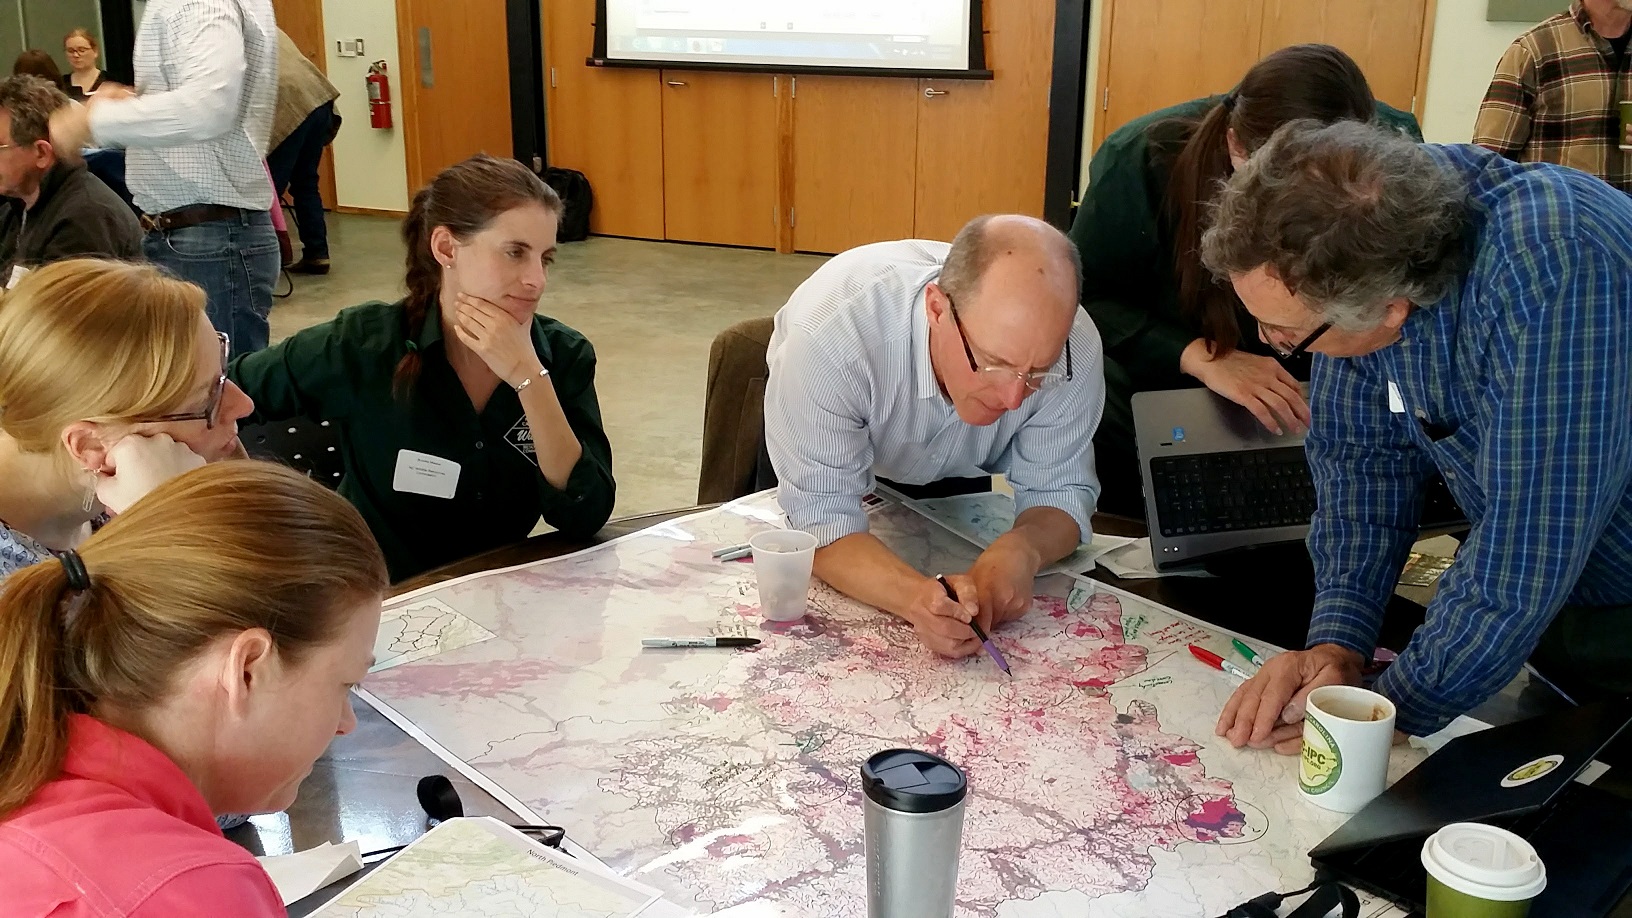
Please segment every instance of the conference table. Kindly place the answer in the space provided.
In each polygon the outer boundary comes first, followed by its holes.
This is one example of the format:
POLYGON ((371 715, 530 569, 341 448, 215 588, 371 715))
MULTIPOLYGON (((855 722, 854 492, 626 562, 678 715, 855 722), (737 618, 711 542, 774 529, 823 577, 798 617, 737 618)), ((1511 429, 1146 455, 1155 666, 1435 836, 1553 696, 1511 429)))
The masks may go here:
MULTIPOLYGON (((296 801, 285 813, 255 817, 250 824, 227 832, 228 837, 258 855, 288 854, 331 842, 358 840, 365 854, 410 843, 426 831, 426 815, 415 796, 419 778, 437 773, 448 777, 458 793, 466 816, 494 816, 513 823, 517 816, 364 702, 353 697, 357 729, 335 740, 303 783, 296 801)), ((1302 646, 1312 600, 1306 571, 1277 576, 1274 562, 1243 563, 1235 573, 1223 568, 1221 577, 1122 580, 1098 568, 1088 576, 1186 614, 1280 647, 1302 646)), ((562 556, 709 508, 692 507, 613 520, 590 540, 572 540, 556 532, 535 536, 401 582, 392 588, 397 596, 458 577, 562 556)), ((1507 723, 1560 708, 1566 703, 1546 685, 1524 674, 1471 715, 1490 723, 1507 723)), ((1421 621, 1422 606, 1397 597, 1386 618, 1380 644, 1398 651, 1421 621)), ((1094 520, 1095 531, 1109 535, 1144 537, 1144 521, 1099 513, 1094 520)), ((355 875, 290 905, 291 918, 301 918, 357 879, 355 875)))

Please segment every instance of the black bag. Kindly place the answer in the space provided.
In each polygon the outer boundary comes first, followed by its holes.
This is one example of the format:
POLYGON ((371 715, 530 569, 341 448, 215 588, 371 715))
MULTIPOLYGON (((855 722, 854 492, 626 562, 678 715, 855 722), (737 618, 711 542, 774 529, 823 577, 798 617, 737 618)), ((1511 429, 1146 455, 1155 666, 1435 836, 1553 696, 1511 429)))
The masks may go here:
POLYGON ((574 170, 552 167, 545 170, 544 181, 559 194, 564 204, 564 211, 558 227, 558 240, 565 242, 585 240, 588 236, 594 197, 590 183, 584 173, 574 170))

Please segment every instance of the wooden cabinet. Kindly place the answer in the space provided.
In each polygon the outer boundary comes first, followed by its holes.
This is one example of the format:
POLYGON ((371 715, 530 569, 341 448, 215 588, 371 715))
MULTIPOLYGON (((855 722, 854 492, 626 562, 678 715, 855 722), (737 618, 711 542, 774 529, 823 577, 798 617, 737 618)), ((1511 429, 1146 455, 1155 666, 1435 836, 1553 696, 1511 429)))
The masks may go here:
POLYGON ((1307 42, 1322 42, 1337 46, 1353 57, 1366 74, 1375 97, 1402 111, 1412 111, 1417 91, 1419 60, 1427 55, 1422 43, 1425 24, 1425 0, 1265 0, 1262 48, 1264 53, 1289 45, 1307 42))
POLYGON ((1040 217, 1043 211, 1049 118, 1050 62, 1054 30, 1054 4, 1040 2, 987 4, 987 58, 996 77, 990 81, 920 80, 921 104, 918 125, 917 197, 914 234, 918 238, 949 240, 968 220, 985 213, 1022 213, 1040 217))
POLYGON ((504 0, 466 0, 456 5, 434 0, 399 0, 399 47, 405 73, 400 75, 409 183, 410 189, 420 189, 445 168, 481 152, 508 158, 513 151, 508 61, 504 53, 494 53, 495 36, 505 36, 507 25, 504 0))
POLYGON ((1093 128, 1096 142, 1130 120, 1157 109, 1210 94, 1226 92, 1263 56, 1294 43, 1317 42, 1335 45, 1351 55, 1366 74, 1376 98, 1402 110, 1411 112, 1426 78, 1427 44, 1424 40, 1433 9, 1431 0, 1102 0, 1107 4, 1099 83, 1099 112, 1093 128))
POLYGON ((995 80, 964 80, 756 74, 590 67, 584 62, 591 52, 596 0, 551 0, 545 7, 549 161, 585 172, 595 191, 593 233, 827 253, 878 241, 911 237, 949 239, 972 217, 995 212, 1043 214, 1055 4, 1041 0, 995 0, 986 4, 986 56, 995 80))
POLYGON ((1103 18, 1107 31, 1104 47, 1106 62, 1100 83, 1100 111, 1095 121, 1096 138, 1101 139, 1118 127, 1146 113, 1198 97, 1228 91, 1260 57, 1264 0, 1111 0, 1103 18))
POLYGON ((906 238, 914 236, 918 157, 919 82, 902 79, 800 76, 792 80, 793 125, 792 140, 793 249, 814 252, 836 252, 872 242, 906 238))
POLYGON ((663 115, 662 76, 657 70, 629 70, 590 67, 585 63, 593 48, 595 0, 552 0, 544 6, 546 64, 548 152, 551 165, 583 171, 590 179, 595 195, 590 230, 599 234, 664 239, 663 115))
POLYGON ((772 248, 776 246, 779 214, 777 176, 777 104, 781 78, 772 75, 662 71, 662 146, 665 238, 680 241, 772 248))

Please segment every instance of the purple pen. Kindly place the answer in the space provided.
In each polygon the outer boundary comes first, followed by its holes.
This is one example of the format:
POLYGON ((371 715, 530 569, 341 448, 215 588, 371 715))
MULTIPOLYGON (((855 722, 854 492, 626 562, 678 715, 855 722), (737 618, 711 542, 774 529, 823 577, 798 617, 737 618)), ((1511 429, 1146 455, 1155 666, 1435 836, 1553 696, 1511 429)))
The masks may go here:
MULTIPOLYGON (((984 649, 998 667, 1002 671, 1012 679, 1012 671, 1006 660, 987 634, 976 620, 971 619, 969 623, 976 635, 981 641, 984 649)), ((944 576, 938 575, 935 579, 941 585, 947 596, 955 603, 960 602, 956 592, 944 576)))

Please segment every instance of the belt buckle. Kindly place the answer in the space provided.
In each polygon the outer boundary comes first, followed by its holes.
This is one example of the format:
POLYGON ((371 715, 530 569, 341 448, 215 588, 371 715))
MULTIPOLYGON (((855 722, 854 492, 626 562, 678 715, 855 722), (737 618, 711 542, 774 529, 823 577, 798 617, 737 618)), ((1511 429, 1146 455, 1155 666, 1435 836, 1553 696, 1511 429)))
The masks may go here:
POLYGON ((140 215, 140 222, 145 232, 162 232, 165 228, 165 221, 163 215, 155 216, 144 213, 140 215))

